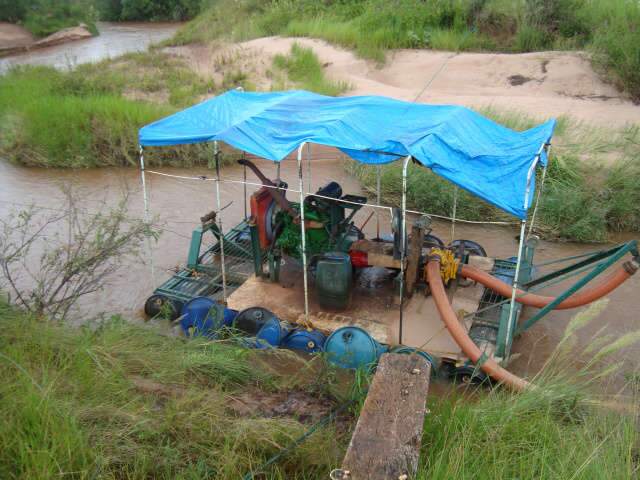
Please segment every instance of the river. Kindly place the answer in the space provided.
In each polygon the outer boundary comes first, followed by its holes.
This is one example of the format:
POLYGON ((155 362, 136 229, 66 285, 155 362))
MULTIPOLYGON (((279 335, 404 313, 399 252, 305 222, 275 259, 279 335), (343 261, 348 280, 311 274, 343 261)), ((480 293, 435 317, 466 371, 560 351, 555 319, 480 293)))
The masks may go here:
POLYGON ((100 35, 86 39, 69 42, 0 58, 0 73, 4 72, 13 66, 26 64, 35 65, 46 65, 58 68, 71 68, 76 65, 84 63, 96 62, 108 58, 116 57, 129 52, 144 51, 151 45, 170 38, 182 24, 178 23, 120 23, 98 22, 97 25, 100 35))
MULTIPOLYGON (((215 208, 215 191, 213 182, 184 180, 168 177, 148 175, 151 213, 157 217, 165 230, 153 248, 156 279, 151 278, 149 265, 135 260, 122 267, 104 290, 82 302, 82 315, 76 321, 81 323, 102 313, 119 313, 136 321, 141 321, 144 301, 156 285, 168 278, 171 269, 185 262, 191 231, 198 224, 200 216, 215 208)), ((131 215, 142 215, 143 204, 138 170, 129 168, 112 168, 69 170, 54 170, 22 167, 0 160, 0 214, 6 216, 9 211, 19 209, 31 204, 53 209, 58 208, 62 201, 60 186, 68 183, 88 195, 84 207, 89 211, 98 211, 102 206, 117 203, 124 191, 128 191, 131 215)), ((70 65, 97 60, 131 51, 144 50, 149 44, 169 37, 177 28, 177 24, 116 24, 100 23, 99 27, 102 34, 98 37, 36 51, 0 60, 0 70, 11 64, 23 63, 46 64, 61 68, 70 65)), ((603 335, 610 335, 614 338, 639 328, 640 297, 638 290, 640 279, 638 274, 611 294, 606 311, 588 327, 578 332, 578 347, 584 347, 591 343, 593 335, 606 325, 603 335)), ((512 366, 517 373, 529 375, 537 372, 550 355, 575 311, 555 311, 516 341, 513 351, 517 354, 512 366)), ((484 246, 490 256, 505 257, 514 255, 517 249, 516 231, 511 228, 482 225, 457 224, 455 237, 475 240, 484 246)), ((312 190, 331 180, 339 181, 345 193, 361 193, 359 183, 346 172, 336 155, 314 150, 312 190)), ((233 203, 223 212, 226 226, 239 222, 244 212, 243 187, 237 184, 222 184, 222 204, 233 203)), ((535 258, 539 262, 594 250, 596 246, 542 241, 535 258)), ((636 371, 640 347, 632 346, 618 352, 614 358, 624 362, 623 372, 636 371)), ((163 168, 164 172, 184 176, 212 175, 206 168, 163 168)), ((295 161, 287 160, 282 164, 282 177, 292 185, 296 183, 295 161)), ((433 233, 448 241, 450 234, 450 224, 436 222, 433 233)), ((223 168, 222 177, 242 179, 242 171, 238 165, 223 168)), ((276 174, 274 165, 264 161, 261 165, 272 178, 276 174)), ((356 224, 361 224, 370 211, 363 209, 356 217, 356 224)), ((375 221, 370 221, 365 231, 370 235, 375 234, 375 221)), ((557 293, 563 285, 548 289, 545 293, 557 293)), ((620 385, 625 376, 617 375, 615 385, 620 385)), ((525 316, 531 314, 532 309, 525 309, 525 316)), ((388 221, 382 225, 388 232, 388 221)))

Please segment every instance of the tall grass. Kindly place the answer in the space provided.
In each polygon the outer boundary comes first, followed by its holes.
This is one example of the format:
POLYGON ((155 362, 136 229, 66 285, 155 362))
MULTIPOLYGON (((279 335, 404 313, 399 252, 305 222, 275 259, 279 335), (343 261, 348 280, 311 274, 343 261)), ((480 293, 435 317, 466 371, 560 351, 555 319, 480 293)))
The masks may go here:
POLYGON ((318 58, 311 48, 305 48, 294 42, 288 55, 276 55, 273 60, 273 65, 276 70, 284 71, 289 80, 293 81, 297 87, 307 90, 326 95, 336 96, 348 90, 349 86, 346 82, 334 81, 327 79, 324 73, 323 68, 318 58))
MULTIPOLYGON (((77 330, 29 317, 8 307, 4 303, 0 305, 0 409, 4 418, 0 425, 0 478, 13 478, 193 478, 237 479, 253 469, 309 428, 292 417, 266 418, 259 415, 237 416, 228 406, 237 393, 257 388, 267 392, 279 388, 277 378, 257 366, 251 351, 229 345, 167 338, 151 331, 114 320, 94 330, 87 328, 77 330)), ((319 477, 338 461, 336 445, 343 445, 344 437, 331 428, 316 433, 307 444, 291 453, 266 476, 272 479, 319 477)))
POLYGON ((489 50, 511 52, 524 52, 553 49, 589 49, 594 52, 596 61, 610 72, 616 82, 637 99, 640 95, 640 57, 638 53, 640 42, 640 3, 629 0, 519 0, 512 1, 500 0, 403 0, 392 2, 381 0, 349 0, 338 2, 318 2, 311 0, 277 0, 265 3, 252 0, 220 0, 213 3, 176 35, 174 43, 206 42, 225 37, 235 40, 273 35, 303 36, 321 38, 354 50, 363 57, 384 63, 386 50, 394 48, 428 48, 459 51, 489 50))
MULTIPOLYGON (((177 108, 196 102, 205 94, 214 91, 216 85, 200 78, 179 60, 156 52, 145 54, 130 54, 120 58, 89 65, 83 65, 72 71, 61 72, 49 67, 26 67, 13 70, 0 78, 0 156, 27 165, 57 167, 85 167, 109 165, 124 166, 137 164, 138 151, 137 132, 140 127, 171 113, 177 108), (138 96, 149 101, 132 100, 138 96)), ((160 155, 151 151, 148 157, 150 164, 167 163, 193 164, 206 163, 208 154, 203 146, 193 146, 168 149, 160 155)))

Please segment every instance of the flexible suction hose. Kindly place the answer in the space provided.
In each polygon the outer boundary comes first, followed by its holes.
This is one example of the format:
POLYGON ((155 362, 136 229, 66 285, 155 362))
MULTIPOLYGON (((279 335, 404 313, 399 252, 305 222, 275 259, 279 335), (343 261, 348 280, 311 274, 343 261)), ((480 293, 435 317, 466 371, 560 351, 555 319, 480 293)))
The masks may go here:
MULTIPOLYGON (((633 275, 638 269, 638 263, 633 260, 625 263, 597 284, 572 295, 557 305, 554 309, 570 309, 588 304, 607 295, 633 275)), ((512 297, 512 286, 489 274, 474 267, 463 265, 460 271, 460 275, 468 279, 475 281, 505 297, 512 297)), ((533 294, 517 289, 516 301, 525 305, 542 308, 554 301, 554 297, 533 294)))
MULTIPOLYGON (((455 312, 447 296, 440 273, 440 262, 436 259, 431 259, 427 265, 427 278, 434 301, 443 322, 446 326, 450 334, 455 341, 461 348, 464 353, 472 362, 477 364, 483 356, 483 352, 478 347, 469 336, 466 330, 459 321, 455 312)), ((491 358, 485 358, 483 362, 480 362, 480 368, 492 378, 497 381, 502 383, 516 391, 521 391, 531 387, 532 384, 506 370, 491 358)))

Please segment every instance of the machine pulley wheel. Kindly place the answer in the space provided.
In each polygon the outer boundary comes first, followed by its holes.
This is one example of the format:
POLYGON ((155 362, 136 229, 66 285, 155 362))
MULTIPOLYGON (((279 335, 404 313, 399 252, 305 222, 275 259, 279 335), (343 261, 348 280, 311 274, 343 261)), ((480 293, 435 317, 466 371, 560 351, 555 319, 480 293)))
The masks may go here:
MULTIPOLYGON (((472 240, 458 239, 449 244, 449 248, 453 250, 455 255, 465 257, 468 255, 472 255, 486 257, 487 255, 486 250, 478 243, 472 240)), ((458 278, 458 285, 462 287, 467 287, 473 284, 475 282, 462 278, 458 278)))

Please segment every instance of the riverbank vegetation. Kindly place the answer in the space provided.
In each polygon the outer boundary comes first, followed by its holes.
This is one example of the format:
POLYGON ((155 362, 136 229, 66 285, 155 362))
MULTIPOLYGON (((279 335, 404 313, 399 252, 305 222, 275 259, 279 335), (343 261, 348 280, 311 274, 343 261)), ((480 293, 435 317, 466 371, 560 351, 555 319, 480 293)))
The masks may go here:
MULTIPOLYGON (((71 71, 59 71, 50 67, 24 67, 13 70, 0 78, 0 156, 25 165, 55 167, 130 166, 138 163, 137 131, 142 126, 193 103, 225 86, 219 86, 198 76, 179 58, 157 52, 131 54, 94 64, 81 65, 71 71)), ((206 164, 211 155, 203 145, 164 149, 161 156, 150 150, 146 158, 150 165, 167 163, 185 165, 206 164)))
POLYGON ((554 49, 586 49, 592 52, 595 63, 606 69, 608 78, 618 84, 636 99, 640 98, 640 3, 626 0, 519 0, 515 1, 495 0, 403 0, 395 2, 380 0, 351 0, 340 2, 319 2, 312 0, 279 0, 263 3, 250 0, 220 0, 213 3, 176 35, 173 43, 205 42, 225 37, 237 40, 273 35, 317 37, 354 50, 361 56, 383 62, 386 50, 396 48, 430 48, 439 50, 525 52, 554 49))
POLYGON ((152 1, 146 0, 94 0, 95 5, 99 12, 101 20, 113 21, 182 21, 193 18, 199 13, 203 4, 208 3, 204 0, 156 0, 152 1))
POLYGON ((36 37, 45 37, 62 29, 76 26, 83 22, 93 34, 97 34, 95 23, 98 18, 98 12, 92 0, 0 0, 0 21, 21 24, 36 37))
MULTIPOLYGON (((26 314, 0 301, 0 407, 5 421, 0 422, 0 477, 5 478, 166 478, 196 478, 239 479, 285 448, 333 408, 355 395, 335 392, 348 392, 350 380, 341 387, 319 357, 311 361, 283 352, 251 351, 223 341, 188 340, 162 335, 150 328, 135 326, 117 318, 78 329, 26 314)), ((479 391, 472 402, 454 388, 445 396, 430 395, 422 442, 423 452, 418 478, 449 479, 466 477, 500 479, 575 478, 633 478, 637 471, 637 433, 634 416, 592 407, 584 390, 561 380, 545 388, 518 395, 500 389, 479 391)), ((341 463, 356 417, 345 412, 266 469, 260 479, 321 479, 341 463)))
POLYGON ((271 88, 274 90, 287 90, 291 82, 294 87, 326 95, 336 96, 350 89, 349 84, 343 81, 334 81, 327 78, 323 70, 323 66, 311 48, 305 48, 294 42, 291 48, 290 53, 286 55, 280 54, 274 56, 272 76, 276 76, 276 80, 271 88))

